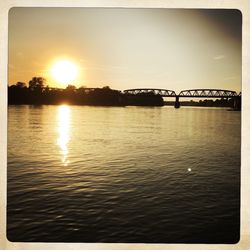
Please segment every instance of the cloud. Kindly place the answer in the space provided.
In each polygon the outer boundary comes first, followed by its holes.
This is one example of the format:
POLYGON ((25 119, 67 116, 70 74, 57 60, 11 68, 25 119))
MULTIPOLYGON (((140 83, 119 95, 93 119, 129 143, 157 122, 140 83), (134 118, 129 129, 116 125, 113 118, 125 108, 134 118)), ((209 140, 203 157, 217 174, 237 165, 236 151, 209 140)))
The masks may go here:
POLYGON ((226 55, 220 54, 222 55, 217 55, 212 58, 215 60, 220 60, 226 57, 224 56, 226 55))

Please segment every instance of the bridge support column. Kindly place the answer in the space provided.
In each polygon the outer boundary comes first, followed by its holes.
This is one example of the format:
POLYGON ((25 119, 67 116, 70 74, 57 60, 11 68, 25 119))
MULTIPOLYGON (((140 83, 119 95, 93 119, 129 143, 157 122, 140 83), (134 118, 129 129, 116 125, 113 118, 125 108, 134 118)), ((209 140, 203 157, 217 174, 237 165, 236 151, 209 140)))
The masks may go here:
POLYGON ((233 109, 236 110, 241 110, 241 98, 242 97, 238 96, 234 98, 233 109))
POLYGON ((179 96, 176 96, 175 106, 173 107, 177 108, 180 108, 179 96))

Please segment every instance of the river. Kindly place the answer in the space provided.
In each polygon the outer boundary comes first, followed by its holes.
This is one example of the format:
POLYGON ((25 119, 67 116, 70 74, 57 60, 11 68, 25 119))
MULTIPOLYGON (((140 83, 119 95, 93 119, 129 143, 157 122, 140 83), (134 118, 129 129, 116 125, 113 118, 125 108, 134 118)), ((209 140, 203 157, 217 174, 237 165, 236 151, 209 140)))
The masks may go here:
POLYGON ((131 243, 135 242, 162 243, 235 243, 239 238, 240 201, 240 183, 241 113, 221 108, 182 107, 178 110, 171 107, 106 107, 54 105, 43 106, 8 106, 8 155, 7 178, 7 233, 9 241, 36 242, 118 242, 131 243))

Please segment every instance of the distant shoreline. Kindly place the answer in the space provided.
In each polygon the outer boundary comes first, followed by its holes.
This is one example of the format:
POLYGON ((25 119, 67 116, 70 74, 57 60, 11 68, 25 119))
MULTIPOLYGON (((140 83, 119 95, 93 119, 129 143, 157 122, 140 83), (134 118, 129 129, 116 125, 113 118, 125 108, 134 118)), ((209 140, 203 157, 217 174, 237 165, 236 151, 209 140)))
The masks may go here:
MULTIPOLYGON (((101 88, 89 88, 83 87, 77 88, 73 85, 69 85, 64 89, 51 88, 44 85, 44 79, 39 77, 34 77, 27 88, 25 83, 18 82, 17 84, 8 86, 8 105, 59 105, 63 104, 74 105, 97 106, 110 106, 114 107, 133 106, 147 106, 151 107, 164 106, 171 106, 175 107, 176 101, 165 101, 162 96, 153 92, 146 93, 128 94, 122 92, 118 90, 112 89, 108 86, 101 88)), ((180 106, 214 107, 226 107, 231 108, 235 107, 233 98, 222 98, 214 100, 215 99, 207 99, 196 101, 191 100, 189 101, 179 101, 180 106)), ((241 109, 240 104, 238 109, 241 109)))
MULTIPOLYGON (((154 105, 100 105, 102 104, 98 105, 80 104, 61 103, 47 104, 18 104, 8 103, 8 106, 58 106, 63 105, 76 106, 80 106, 99 107, 130 107, 128 106, 135 107, 173 107, 174 109, 174 106, 169 104, 159 105, 158 106, 154 105)), ((212 106, 196 105, 189 104, 191 105, 186 104, 186 101, 183 105, 181 101, 181 107, 190 107, 209 108, 224 108, 224 109, 228 108, 230 110, 235 111, 239 111, 241 110, 236 110, 229 106, 212 106)))

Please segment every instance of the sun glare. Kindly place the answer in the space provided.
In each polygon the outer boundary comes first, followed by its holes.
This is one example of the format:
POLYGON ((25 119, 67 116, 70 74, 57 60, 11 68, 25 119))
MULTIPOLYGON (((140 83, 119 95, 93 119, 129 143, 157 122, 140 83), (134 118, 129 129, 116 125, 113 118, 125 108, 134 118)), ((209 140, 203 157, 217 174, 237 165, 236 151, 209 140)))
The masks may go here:
POLYGON ((76 79, 78 72, 77 66, 75 64, 68 60, 61 60, 59 61, 58 61, 53 65, 51 69, 51 73, 54 79, 60 83, 65 84, 72 84, 72 81, 76 79))

